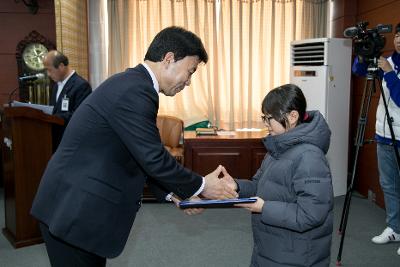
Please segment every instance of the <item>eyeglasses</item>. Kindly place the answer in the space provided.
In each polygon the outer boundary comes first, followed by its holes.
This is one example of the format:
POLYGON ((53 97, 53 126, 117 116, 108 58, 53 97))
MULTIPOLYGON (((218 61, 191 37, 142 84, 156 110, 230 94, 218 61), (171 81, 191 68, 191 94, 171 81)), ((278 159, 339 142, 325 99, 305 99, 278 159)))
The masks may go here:
POLYGON ((261 118, 264 123, 268 126, 270 126, 270 122, 272 118, 273 119, 274 118, 270 115, 261 115, 261 118))

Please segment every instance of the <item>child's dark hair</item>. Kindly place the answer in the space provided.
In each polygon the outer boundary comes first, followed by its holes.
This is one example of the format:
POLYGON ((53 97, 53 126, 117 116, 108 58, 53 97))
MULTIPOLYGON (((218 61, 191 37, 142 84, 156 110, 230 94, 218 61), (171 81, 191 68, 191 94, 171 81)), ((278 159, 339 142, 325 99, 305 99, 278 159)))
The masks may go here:
POLYGON ((262 112, 263 114, 272 116, 275 120, 282 124, 286 129, 289 123, 286 114, 294 110, 299 113, 299 117, 298 124, 302 123, 304 120, 306 112, 306 100, 303 93, 299 87, 293 84, 286 84, 273 89, 269 92, 264 99, 262 103, 262 112))

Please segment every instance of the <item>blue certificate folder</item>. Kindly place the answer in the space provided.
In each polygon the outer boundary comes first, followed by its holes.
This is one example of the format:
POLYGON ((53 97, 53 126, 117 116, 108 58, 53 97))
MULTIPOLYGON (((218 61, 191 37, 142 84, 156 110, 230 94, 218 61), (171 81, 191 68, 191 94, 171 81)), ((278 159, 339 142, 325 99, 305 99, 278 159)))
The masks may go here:
POLYGON ((235 204, 246 203, 252 203, 256 202, 257 198, 237 198, 233 199, 215 200, 207 200, 187 201, 182 201, 179 203, 179 207, 183 209, 192 208, 220 208, 231 207, 235 204))

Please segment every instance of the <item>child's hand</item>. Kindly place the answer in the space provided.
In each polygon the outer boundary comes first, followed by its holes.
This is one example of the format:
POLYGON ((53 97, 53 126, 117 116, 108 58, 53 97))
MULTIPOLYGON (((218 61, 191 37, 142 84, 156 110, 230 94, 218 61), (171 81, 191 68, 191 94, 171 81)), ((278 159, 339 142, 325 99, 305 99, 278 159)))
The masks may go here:
POLYGON ((264 200, 258 197, 254 197, 257 198, 257 201, 253 203, 237 204, 235 204, 235 206, 245 208, 251 211, 252 212, 261 213, 264 204, 264 200))

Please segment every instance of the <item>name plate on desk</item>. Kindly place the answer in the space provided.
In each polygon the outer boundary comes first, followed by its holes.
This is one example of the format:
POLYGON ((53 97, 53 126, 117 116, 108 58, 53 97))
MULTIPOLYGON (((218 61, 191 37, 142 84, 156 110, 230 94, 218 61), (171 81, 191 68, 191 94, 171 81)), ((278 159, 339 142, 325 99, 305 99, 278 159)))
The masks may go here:
POLYGON ((196 134, 197 135, 217 135, 217 132, 215 128, 198 128, 195 130, 196 134))

